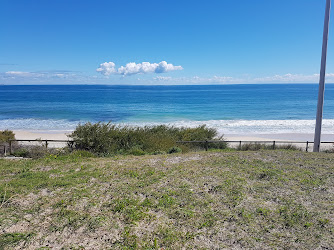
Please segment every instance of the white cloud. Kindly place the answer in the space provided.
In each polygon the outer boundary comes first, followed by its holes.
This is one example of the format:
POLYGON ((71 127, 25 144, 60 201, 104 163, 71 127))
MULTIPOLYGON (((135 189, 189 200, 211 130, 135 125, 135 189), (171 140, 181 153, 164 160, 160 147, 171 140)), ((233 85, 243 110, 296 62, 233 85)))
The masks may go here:
POLYGON ((128 75, 140 74, 153 73, 163 73, 171 71, 179 70, 183 70, 182 66, 175 66, 172 64, 170 64, 165 61, 161 61, 160 63, 153 63, 147 62, 137 63, 139 64, 132 62, 128 63, 124 66, 122 66, 117 69, 115 67, 115 63, 111 62, 107 62, 100 64, 100 66, 96 71, 106 76, 108 76, 112 74, 116 74, 125 76, 128 75))
MULTIPOLYGON (((262 76, 252 76, 248 75, 236 76, 221 76, 217 75, 209 76, 192 76, 172 77, 168 75, 164 75, 158 74, 153 76, 143 75, 143 74, 153 72, 151 73, 166 72, 178 69, 179 66, 175 66, 166 62, 156 63, 150 63, 146 62, 137 64, 135 63, 130 63, 120 68, 116 68, 113 62, 100 64, 99 72, 105 75, 115 74, 124 76, 127 75, 142 74, 134 78, 126 78, 128 77, 106 79, 107 78, 97 74, 93 76, 81 72, 61 70, 41 71, 27 72, 29 71, 14 71, 0 72, 0 84, 113 84, 136 85, 154 85, 158 84, 181 85, 193 85, 224 84, 247 84, 298 83, 319 83, 319 74, 291 74, 293 73, 262 76)), ((334 73, 330 72, 326 74, 326 83, 334 83, 334 73)))
POLYGON ((86 78, 88 80, 92 79, 89 76, 79 75, 72 71, 61 70, 53 71, 37 71, 33 72, 21 71, 14 71, 0 72, 0 83, 9 84, 59 84, 67 83, 83 81, 81 83, 85 82, 86 78))
POLYGON ((5 76, 14 77, 33 77, 38 76, 41 74, 31 72, 15 71, 7 71, 6 73, 5 71, 5 76))
MULTIPOLYGON (((158 76, 153 78, 152 84, 155 82, 165 82, 162 84, 204 84, 202 85, 209 84, 255 84, 259 83, 262 84, 269 83, 267 84, 278 83, 276 84, 283 83, 319 83, 319 74, 313 74, 307 75, 299 74, 295 74, 287 73, 289 74, 278 75, 259 77, 239 77, 223 76, 201 77, 197 76, 189 77, 178 77, 176 78, 172 77, 168 77, 158 76)), ((334 83, 334 73, 327 73, 326 76, 326 83, 334 83)))
MULTIPOLYGON (((263 77, 254 78, 251 82, 262 83, 315 83, 319 82, 319 79, 320 75, 318 74, 305 75, 301 74, 294 74, 288 73, 288 74, 263 77)), ((326 74, 326 82, 330 82, 332 83, 334 79, 334 75, 333 73, 330 73, 326 74)))
POLYGON ((157 81, 168 81, 172 79, 172 77, 159 76, 152 78, 157 81))
POLYGON ((172 77, 158 76, 153 78, 154 81, 164 82, 165 85, 165 83, 176 84, 189 84, 187 85, 196 84, 225 84, 238 83, 243 80, 240 79, 226 76, 201 77, 197 76, 191 77, 178 77, 176 78, 172 77))
POLYGON ((116 72, 115 67, 115 63, 111 62, 107 62, 100 64, 100 67, 95 71, 100 72, 104 75, 109 75, 115 72, 116 72))
POLYGON ((4 73, 4 77, 19 78, 67 78, 68 76, 72 76, 76 75, 74 74, 69 71, 63 71, 65 72, 59 71, 53 71, 49 72, 45 71, 32 72, 16 71, 8 71, 4 73))

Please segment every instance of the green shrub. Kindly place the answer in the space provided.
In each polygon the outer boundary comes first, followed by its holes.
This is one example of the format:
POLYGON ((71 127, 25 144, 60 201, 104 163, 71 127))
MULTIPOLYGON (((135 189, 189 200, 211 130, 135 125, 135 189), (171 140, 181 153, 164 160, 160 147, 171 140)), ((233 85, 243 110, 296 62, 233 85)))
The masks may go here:
POLYGON ((24 148, 21 148, 12 153, 13 156, 20 157, 28 157, 29 153, 28 150, 24 148))
POLYGON ((12 153, 12 155, 19 157, 34 158, 34 159, 41 158, 42 158, 51 153, 52 149, 47 150, 45 147, 46 146, 40 146, 36 145, 32 146, 21 146, 19 145, 12 153))
POLYGON ((32 158, 35 159, 41 158, 52 155, 55 156, 67 154, 71 153, 70 152, 55 148, 50 148, 46 149, 45 145, 18 145, 14 147, 12 147, 12 155, 18 157, 32 158))
MULTIPOLYGON (((274 149, 272 142, 271 142, 267 144, 255 143, 250 143, 242 144, 240 148, 240 144, 237 148, 237 150, 246 151, 250 151, 265 150, 270 150, 274 149)), ((277 145, 276 143, 275 148, 275 149, 292 150, 300 150, 298 151, 302 150, 296 146, 289 144, 277 145)))
POLYGON ((265 144, 253 143, 245 143, 247 144, 242 144, 240 148, 240 144, 237 149, 237 150, 246 151, 256 151, 261 149, 265 149, 267 146, 265 144))
POLYGON ((140 146, 135 146, 133 147, 129 150, 129 154, 140 156, 141 155, 145 155, 145 153, 141 148, 140 146))
POLYGON ((88 151, 82 150, 76 150, 68 154, 75 157, 81 157, 92 158, 97 157, 94 154, 88 151))
POLYGON ((284 144, 282 145, 277 145, 276 144, 275 149, 279 149, 290 150, 301 151, 301 148, 298 147, 294 145, 290 144, 284 144))
MULTIPOLYGON (((87 150, 101 155, 114 154, 129 154, 141 155, 147 153, 151 154, 155 152, 169 152, 170 148, 177 147, 182 148, 182 152, 186 152, 192 149, 200 148, 204 148, 204 143, 189 143, 186 145, 181 145, 176 141, 200 141, 211 140, 217 136, 217 131, 214 129, 206 127, 205 125, 194 128, 178 128, 171 126, 161 125, 155 126, 135 127, 116 125, 109 123, 87 123, 78 125, 74 132, 69 137, 75 141, 74 146, 76 149, 87 150)), ((219 144, 219 148, 223 148, 226 147, 226 143, 219 144)), ((211 147, 215 147, 215 145, 208 145, 211 147)))
MULTIPOLYGON (((4 146, 8 149, 10 139, 11 140, 15 140, 15 133, 14 135, 13 131, 7 130, 3 130, 5 131, 0 131, 0 155, 3 155, 5 152, 4 146)), ((18 143, 14 142, 12 143, 12 147, 17 146, 17 144, 18 143)))
POLYGON ((168 150, 168 154, 179 153, 183 152, 182 151, 182 149, 178 147, 173 147, 168 150))
POLYGON ((3 130, 5 131, 0 131, 0 142, 9 142, 9 140, 15 140, 15 135, 13 131, 7 130, 3 130))
POLYGON ((155 151, 151 154, 156 155, 163 155, 167 153, 165 151, 161 151, 157 150, 158 151, 155 151))

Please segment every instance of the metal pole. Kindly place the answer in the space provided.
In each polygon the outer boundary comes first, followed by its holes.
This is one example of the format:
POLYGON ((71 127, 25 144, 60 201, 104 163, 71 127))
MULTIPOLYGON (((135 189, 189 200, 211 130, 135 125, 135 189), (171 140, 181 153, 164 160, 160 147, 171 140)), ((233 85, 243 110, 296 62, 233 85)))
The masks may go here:
POLYGON ((323 111, 324 96, 325 78, 326 66, 327 50, 328 38, 329 28, 330 10, 331 4, 331 0, 326 0, 326 8, 324 26, 323 36, 322 55, 321 63, 320 78, 319 84, 318 101, 317 108, 316 123, 314 141, 314 145, 313 152, 320 152, 321 132, 322 123, 323 111))

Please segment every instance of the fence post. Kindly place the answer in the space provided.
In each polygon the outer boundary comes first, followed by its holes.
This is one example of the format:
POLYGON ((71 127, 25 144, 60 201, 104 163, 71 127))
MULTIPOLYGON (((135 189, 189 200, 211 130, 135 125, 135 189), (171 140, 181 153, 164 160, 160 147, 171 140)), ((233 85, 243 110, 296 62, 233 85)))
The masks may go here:
POLYGON ((46 151, 48 147, 48 140, 45 140, 45 141, 46 151))
POLYGON ((10 139, 9 144, 9 154, 12 155, 12 142, 10 139))
POLYGON ((240 150, 241 150, 242 144, 242 140, 241 142, 240 140, 239 145, 240 150))
POLYGON ((205 144, 205 151, 208 151, 208 141, 206 139, 205 144))
POLYGON ((275 150, 275 141, 273 141, 273 150, 275 150))
POLYGON ((4 144, 4 156, 7 156, 6 147, 4 144))
POLYGON ((306 152, 308 152, 308 147, 309 141, 307 141, 306 144, 306 152))

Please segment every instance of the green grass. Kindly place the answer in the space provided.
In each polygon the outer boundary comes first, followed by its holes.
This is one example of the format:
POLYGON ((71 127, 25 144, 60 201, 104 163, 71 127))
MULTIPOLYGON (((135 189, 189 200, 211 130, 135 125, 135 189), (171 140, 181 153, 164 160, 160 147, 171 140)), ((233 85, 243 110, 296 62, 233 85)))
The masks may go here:
POLYGON ((286 150, 246 152, 225 152, 217 151, 167 155, 124 156, 120 155, 108 158, 87 157, 94 155, 77 152, 69 155, 49 155, 42 159, 26 160, 0 160, 0 249, 24 248, 39 249, 57 248, 72 249, 174 249, 189 248, 202 249, 223 248, 298 249, 333 248, 334 236, 334 198, 333 191, 334 155, 322 153, 318 154, 286 150))

